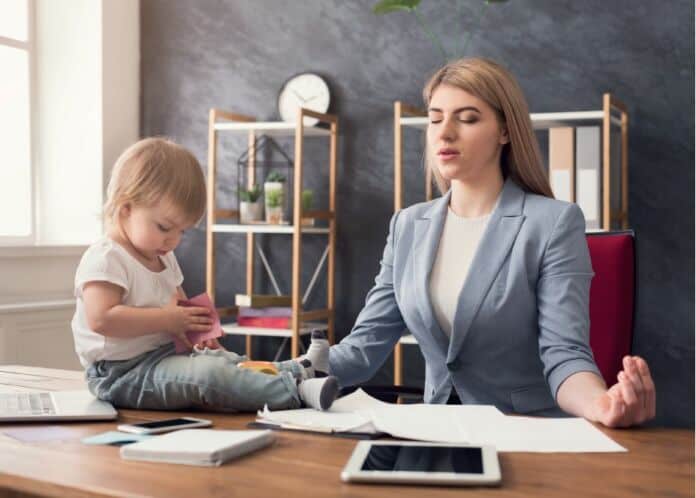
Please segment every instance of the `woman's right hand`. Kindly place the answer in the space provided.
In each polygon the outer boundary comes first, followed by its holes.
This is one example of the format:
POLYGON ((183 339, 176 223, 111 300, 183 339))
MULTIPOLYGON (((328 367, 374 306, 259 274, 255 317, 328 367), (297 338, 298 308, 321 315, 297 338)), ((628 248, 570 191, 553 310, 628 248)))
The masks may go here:
POLYGON ((168 325, 169 332, 176 336, 189 348, 193 347, 186 335, 186 331, 206 332, 212 329, 213 321, 210 317, 210 309, 203 307, 199 307, 193 306, 189 307, 170 304, 164 308, 167 313, 168 325))

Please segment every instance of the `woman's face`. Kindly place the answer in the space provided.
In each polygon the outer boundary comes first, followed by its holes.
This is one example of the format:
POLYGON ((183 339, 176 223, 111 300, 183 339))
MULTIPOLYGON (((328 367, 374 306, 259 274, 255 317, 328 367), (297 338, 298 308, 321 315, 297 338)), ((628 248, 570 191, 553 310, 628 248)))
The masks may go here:
POLYGON ((428 110, 429 121, 427 132, 429 151, 442 177, 446 180, 456 180, 468 182, 477 181, 499 172, 500 156, 503 145, 509 141, 507 132, 498 121, 494 109, 481 99, 459 88, 446 84, 440 84, 433 93, 428 110))

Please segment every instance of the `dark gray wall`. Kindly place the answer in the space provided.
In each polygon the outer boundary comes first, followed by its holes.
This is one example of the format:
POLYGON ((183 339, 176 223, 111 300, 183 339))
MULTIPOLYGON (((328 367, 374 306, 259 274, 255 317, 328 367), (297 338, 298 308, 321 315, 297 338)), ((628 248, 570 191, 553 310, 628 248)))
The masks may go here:
MULTIPOLYGON (((297 2, 274 0, 200 1, 142 0, 142 135, 166 134, 193 150, 204 165, 207 157, 207 110, 214 106, 271 120, 277 119, 276 96, 283 81, 297 72, 311 70, 328 77, 335 97, 332 110, 340 114, 339 183, 339 228, 336 283, 338 338, 348 333, 376 273, 392 208, 393 149, 392 106, 395 99, 417 104, 425 78, 442 63, 410 14, 402 13, 379 17, 370 12, 373 1, 316 0, 297 2)), ((474 34, 468 53, 492 58, 506 65, 519 78, 533 112, 600 109, 602 92, 610 91, 628 104, 630 111, 630 220, 637 233, 639 261, 634 351, 649 361, 658 389, 658 424, 694 426, 694 389, 694 7, 692 1, 634 1, 511 0, 508 4, 489 6, 474 34)), ((243 238, 227 235, 218 239, 218 296, 225 303, 243 289, 243 238)), ((204 232, 196 229, 187 235, 177 253, 184 269, 188 294, 204 290, 204 232)), ((424 14, 448 44, 462 36, 453 2, 425 1, 424 14)), ((244 149, 242 141, 222 139, 220 204, 233 205, 235 161, 244 149)), ((421 199, 420 136, 411 131, 406 144, 406 202, 411 203, 421 199)), ((409 347, 407 380, 420 383, 423 376, 422 357, 409 347)), ((288 241, 264 241, 265 248, 287 262, 288 241)), ((470 26, 480 1, 469 0, 463 8, 470 26)), ((391 362, 382 369, 375 382, 391 382, 391 362)), ((257 342, 266 356, 276 345, 267 339, 257 342)), ((322 244, 313 241, 310 254, 317 258, 322 244)), ((318 143, 307 157, 326 153, 318 143)), ((320 171, 324 164, 313 158, 308 166, 320 171)), ((321 291, 311 300, 318 306, 323 298, 321 291)), ((280 282, 289 289, 289 270, 280 282)), ((322 179, 319 174, 309 180, 316 187, 322 179)), ((309 279, 308 258, 304 274, 309 279)))

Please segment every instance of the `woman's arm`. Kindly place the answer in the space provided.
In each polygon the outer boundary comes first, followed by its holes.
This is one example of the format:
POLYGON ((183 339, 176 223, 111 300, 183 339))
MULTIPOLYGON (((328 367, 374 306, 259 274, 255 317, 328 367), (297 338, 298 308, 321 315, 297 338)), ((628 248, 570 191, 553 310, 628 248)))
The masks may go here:
POLYGON ((355 385, 369 380, 383 364, 391 353, 406 327, 395 297, 393 282, 393 268, 396 222, 400 212, 398 212, 391 218, 389 233, 381 262, 381 269, 375 280, 375 284, 367 295, 365 305, 360 313, 350 334, 339 343, 330 348, 330 373, 338 378, 340 384, 344 386, 355 385))
POLYGON ((617 384, 607 389, 593 358, 589 343, 589 293, 591 278, 593 274, 584 231, 585 225, 582 213, 576 204, 568 204, 559 216, 545 252, 537 285, 537 301, 539 321, 539 347, 545 375, 558 404, 565 411, 612 427, 633 425, 655 417, 655 390, 647 364, 639 357, 624 357, 624 370, 619 373, 617 384))
POLYGON ((558 404, 564 411, 610 427, 624 427, 640 424, 655 417, 655 387, 647 364, 642 358, 635 356, 626 356, 623 360, 624 369, 618 374, 618 382, 608 390, 602 378, 590 372, 579 372, 568 377, 560 386, 557 397, 558 404))

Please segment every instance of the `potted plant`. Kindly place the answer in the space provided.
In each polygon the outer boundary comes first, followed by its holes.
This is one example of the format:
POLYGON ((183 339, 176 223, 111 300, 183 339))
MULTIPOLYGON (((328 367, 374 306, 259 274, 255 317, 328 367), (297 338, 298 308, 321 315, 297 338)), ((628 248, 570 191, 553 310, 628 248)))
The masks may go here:
MULTIPOLYGON (((305 212, 311 210, 313 205, 313 191, 310 189, 306 189, 302 191, 301 198, 302 210, 304 216, 305 212)), ((302 217, 302 225, 313 226, 315 222, 315 218, 302 217)))
POLYGON ((281 224, 283 221, 283 190, 279 189, 266 190, 265 200, 266 216, 266 221, 270 224, 281 224))
POLYGON ((283 221, 285 213, 284 214, 285 201, 287 196, 286 191, 286 179, 284 175, 277 171, 271 171, 264 181, 264 192, 266 212, 266 218, 269 223, 273 223, 270 219, 278 219, 277 213, 280 212, 280 220, 275 223, 279 223, 283 221), (269 209, 273 209, 273 216, 269 215, 269 209))
POLYGON ((257 185, 253 185, 248 189, 240 188, 238 193, 240 202, 240 223, 250 223, 256 221, 261 221, 263 217, 263 206, 261 202, 261 188, 257 185))

